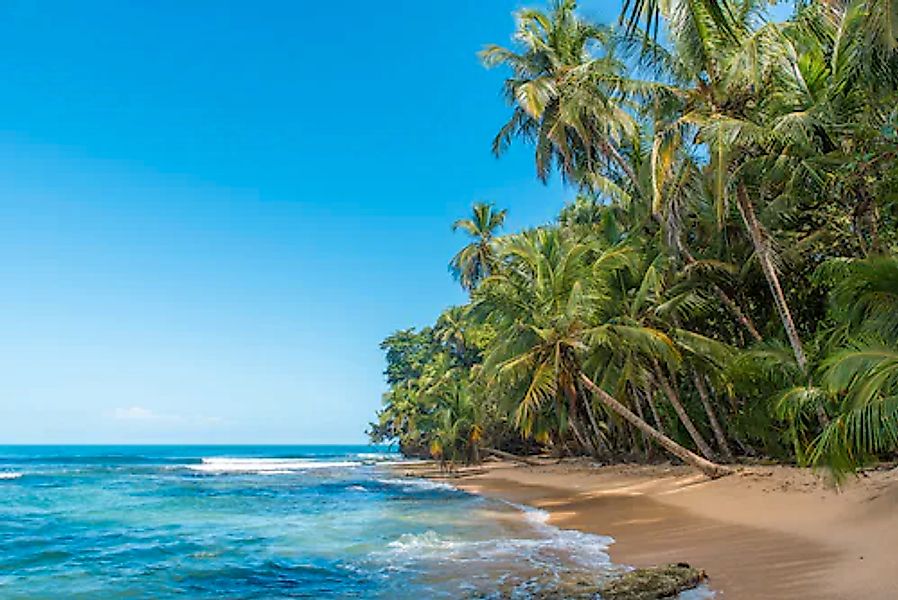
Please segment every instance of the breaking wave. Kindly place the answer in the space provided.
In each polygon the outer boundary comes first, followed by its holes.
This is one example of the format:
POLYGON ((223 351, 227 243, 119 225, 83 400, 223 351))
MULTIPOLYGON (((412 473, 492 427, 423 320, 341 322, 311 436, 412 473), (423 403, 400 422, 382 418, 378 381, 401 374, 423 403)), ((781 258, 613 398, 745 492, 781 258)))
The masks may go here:
POLYGON ((426 490, 459 491, 457 488, 447 483, 424 479, 404 478, 380 478, 376 482, 386 485, 399 487, 404 491, 408 492, 426 490))
POLYGON ((388 552, 398 558, 415 558, 428 557, 441 560, 462 561, 492 561, 506 559, 510 561, 524 561, 547 566, 554 563, 568 567, 573 566, 591 570, 611 565, 607 550, 613 538, 546 526, 533 537, 503 538, 479 540, 468 540, 440 535, 432 530, 416 534, 404 534, 388 544, 388 552))
POLYGON ((305 459, 255 458, 242 458, 208 457, 203 459, 200 464, 187 465, 188 469, 199 472, 218 474, 234 473, 239 474, 266 474, 270 475, 289 474, 316 469, 346 468, 360 466, 362 462, 352 461, 324 461, 305 459))

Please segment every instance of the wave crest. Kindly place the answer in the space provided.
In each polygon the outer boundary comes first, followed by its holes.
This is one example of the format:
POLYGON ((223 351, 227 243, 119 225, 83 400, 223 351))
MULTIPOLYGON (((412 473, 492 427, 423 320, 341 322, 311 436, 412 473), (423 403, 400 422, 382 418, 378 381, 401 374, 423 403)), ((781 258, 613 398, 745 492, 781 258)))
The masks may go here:
POLYGON ((201 464, 187 465, 190 470, 207 473, 222 474, 232 473, 241 474, 267 474, 272 475, 293 473, 316 469, 343 468, 360 466, 362 463, 355 461, 322 461, 307 459, 241 458, 215 457, 204 457, 201 464))
POLYGON ((404 491, 410 492, 414 491, 427 490, 460 491, 456 487, 450 484, 442 482, 424 479, 406 478, 383 478, 376 481, 381 484, 400 487, 404 491))

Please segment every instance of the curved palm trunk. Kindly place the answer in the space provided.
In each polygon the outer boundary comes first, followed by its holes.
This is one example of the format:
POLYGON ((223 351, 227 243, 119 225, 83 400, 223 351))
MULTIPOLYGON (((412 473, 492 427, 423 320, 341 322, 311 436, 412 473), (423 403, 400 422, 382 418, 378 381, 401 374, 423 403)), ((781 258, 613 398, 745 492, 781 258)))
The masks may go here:
POLYGON ((684 407, 680 401, 678 396, 669 381, 665 376, 657 360, 653 360, 657 380, 661 387, 690 436, 703 456, 709 459, 714 458, 714 454, 709 445, 695 426, 684 407))
POLYGON ((737 203, 740 214, 752 241, 753 247, 774 299, 774 303, 783 325, 797 362, 802 371, 806 371, 807 361, 799 335, 780 284, 778 275, 772 261, 767 244, 754 211, 754 207, 748 197, 744 185, 740 184, 737 189, 737 203))
POLYGON ((580 378, 584 385, 591 391, 611 410, 616 413, 658 443, 672 454, 699 470, 711 479, 715 479, 731 473, 730 469, 714 463, 699 456, 678 444, 652 427, 613 397, 598 386, 582 372, 580 378))
POLYGON ((718 446, 727 461, 732 462, 734 458, 723 430, 717 418, 716 414, 710 401, 709 393, 702 376, 693 371, 692 376, 703 406, 707 415, 718 446))

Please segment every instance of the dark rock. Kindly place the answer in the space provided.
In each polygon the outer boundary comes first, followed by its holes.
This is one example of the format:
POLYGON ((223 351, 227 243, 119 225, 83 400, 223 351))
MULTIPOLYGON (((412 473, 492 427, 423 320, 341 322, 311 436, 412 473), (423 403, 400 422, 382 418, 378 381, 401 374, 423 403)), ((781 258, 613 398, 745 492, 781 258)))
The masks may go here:
POLYGON ((600 591, 601 597, 605 600, 657 600, 675 596, 681 592, 696 587, 706 580, 707 576, 704 571, 692 567, 685 562, 663 566, 635 569, 608 583, 600 591))

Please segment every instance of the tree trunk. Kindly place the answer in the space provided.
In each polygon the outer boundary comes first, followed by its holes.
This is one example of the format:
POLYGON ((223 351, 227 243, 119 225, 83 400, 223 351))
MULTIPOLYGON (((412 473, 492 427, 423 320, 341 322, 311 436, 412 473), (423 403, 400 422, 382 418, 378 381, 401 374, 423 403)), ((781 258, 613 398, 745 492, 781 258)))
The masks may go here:
POLYGON ((627 161, 623 157, 618 150, 613 144, 605 141, 600 141, 598 144, 601 151, 612 158, 615 163, 622 169, 638 192, 640 192, 638 181, 635 173, 627 161))
POLYGON ((478 446, 476 444, 473 444, 471 449, 472 463, 475 464, 480 464, 481 462, 480 454, 478 446))
MULTIPOLYGON (((641 399, 637 391, 634 386, 629 386, 632 393, 636 409, 637 415, 641 420, 645 421, 645 417, 643 411, 641 399)), ((648 460, 650 456, 650 446, 646 434, 640 430, 640 433, 645 460, 648 460)))
MULTIPOLYGON (((594 413, 591 401, 588 398, 584 405, 590 424, 594 433, 596 444, 600 444, 607 450, 607 444, 604 443, 602 433, 598 426, 594 413)), ((596 453, 596 458, 599 458, 598 451, 598 445, 594 446, 596 453)))
POLYGON ((780 317, 797 362, 802 372, 806 371, 807 361, 799 335, 780 284, 777 272, 770 256, 768 245, 755 214, 753 206, 747 195, 744 185, 740 184, 737 189, 737 202, 741 216, 750 236, 754 250, 773 296, 775 306, 780 317))
POLYGON ((714 454, 710 447, 692 421, 671 384, 665 376, 660 366, 657 361, 653 359, 654 367, 658 382, 670 402, 673 406, 679 418, 702 455, 709 459, 714 459, 714 454))
POLYGON ((651 389, 646 389, 646 399, 651 411, 656 427, 661 433, 665 433, 665 427, 663 422, 657 410, 657 407, 654 401, 653 393, 651 389))
POLYGON ((594 456, 595 454, 595 449, 584 437, 578 426, 575 412, 568 415, 568 421, 571 429, 577 442, 580 446, 582 450, 586 451, 589 455, 594 456))
POLYGON ((540 466, 539 462, 520 456, 510 453, 491 448, 484 448, 481 449, 484 453, 508 460, 521 463, 530 466, 540 466))
POLYGON ((708 418, 717 443, 724 457, 727 461, 732 462, 734 458, 723 430, 717 418, 716 414, 710 401, 708 390, 703 380, 701 375, 693 371, 692 374, 695 385, 708 418))
POLYGON ((697 455, 672 440, 655 429, 594 383, 589 377, 581 372, 580 377, 582 382, 611 410, 616 413, 658 443, 672 454, 699 470, 711 479, 715 479, 730 474, 731 470, 721 465, 716 464, 697 455))

